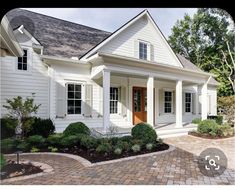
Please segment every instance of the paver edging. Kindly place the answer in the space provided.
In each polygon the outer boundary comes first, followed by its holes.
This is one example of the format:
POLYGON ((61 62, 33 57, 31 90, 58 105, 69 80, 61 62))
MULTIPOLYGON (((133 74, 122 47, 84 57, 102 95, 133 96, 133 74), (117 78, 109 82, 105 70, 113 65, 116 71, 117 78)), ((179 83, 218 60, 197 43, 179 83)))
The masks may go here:
MULTIPOLYGON (((64 153, 56 153, 48 152, 30 153, 23 153, 20 155, 52 155, 63 156, 74 159, 74 160, 78 161, 85 167, 89 167, 101 165, 114 163, 123 161, 132 160, 137 158, 141 158, 149 156, 157 155, 170 152, 176 149, 175 148, 175 147, 171 145, 169 145, 169 149, 162 151, 161 151, 150 153, 140 155, 132 156, 129 157, 112 160, 105 161, 94 163, 92 163, 84 158, 81 157, 77 155, 75 155, 64 153)), ((6 154, 6 156, 12 156, 16 154, 14 154, 6 154)))
POLYGON ((37 177, 42 176, 49 174, 53 174, 54 173, 54 169, 49 165, 44 163, 31 161, 24 161, 19 163, 30 163, 35 166, 40 166, 40 169, 44 170, 43 171, 39 173, 28 175, 16 177, 11 178, 7 179, 0 180, 1 183, 15 182, 16 181, 22 180, 29 179, 37 177))
POLYGON ((188 135, 188 136, 199 139, 208 140, 218 141, 227 140, 232 140, 230 139, 235 138, 235 136, 224 138, 212 139, 214 138, 209 139, 211 138, 205 138, 197 136, 192 135, 188 135))

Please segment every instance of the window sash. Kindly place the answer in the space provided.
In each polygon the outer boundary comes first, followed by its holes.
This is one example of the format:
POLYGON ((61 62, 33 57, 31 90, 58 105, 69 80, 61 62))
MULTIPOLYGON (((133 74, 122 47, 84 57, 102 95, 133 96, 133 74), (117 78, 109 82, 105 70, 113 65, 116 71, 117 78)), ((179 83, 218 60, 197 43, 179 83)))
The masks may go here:
POLYGON ((25 70, 26 72, 27 68, 27 53, 28 55, 27 50, 24 49, 23 51, 24 53, 22 57, 18 57, 18 67, 17 65, 18 70, 25 70))
POLYGON ((168 91, 164 91, 164 113, 172 113, 172 92, 168 91))
POLYGON ((192 94, 190 93, 185 93, 185 111, 186 113, 190 113, 192 109, 192 94))
POLYGON ((118 93, 119 89, 116 87, 110 87, 110 114, 117 114, 118 112, 118 103, 119 97, 118 97, 119 95, 119 91, 118 93))
POLYGON ((67 114, 71 115, 76 114, 81 114, 82 104, 82 89, 81 84, 69 83, 67 85, 67 114))
POLYGON ((139 58, 142 59, 147 60, 147 43, 141 42, 139 42, 139 58))

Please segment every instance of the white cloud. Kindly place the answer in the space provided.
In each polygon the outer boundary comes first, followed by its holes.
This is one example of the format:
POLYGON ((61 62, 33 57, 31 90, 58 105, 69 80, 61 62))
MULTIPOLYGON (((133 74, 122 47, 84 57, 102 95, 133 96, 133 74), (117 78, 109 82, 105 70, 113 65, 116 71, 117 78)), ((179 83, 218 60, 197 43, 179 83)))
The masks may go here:
MULTIPOLYGON (((27 8, 27 10, 43 14, 77 23, 107 31, 112 32, 121 26, 146 8, 27 8)), ((178 19, 182 19, 185 13, 192 15, 196 12, 196 9, 190 8, 148 8, 149 11, 155 21, 166 37, 171 33, 171 29, 178 19)))

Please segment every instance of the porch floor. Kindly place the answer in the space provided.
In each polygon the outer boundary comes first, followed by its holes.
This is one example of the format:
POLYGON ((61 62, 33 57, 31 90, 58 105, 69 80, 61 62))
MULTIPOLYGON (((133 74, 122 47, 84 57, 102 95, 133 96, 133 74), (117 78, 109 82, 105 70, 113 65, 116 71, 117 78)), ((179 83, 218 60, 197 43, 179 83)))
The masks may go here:
MULTIPOLYGON (((161 138, 167 136, 168 138, 169 134, 171 136, 177 136, 175 135, 173 134, 178 134, 177 137, 178 135, 182 134, 186 134, 188 131, 193 130, 197 128, 197 125, 195 124, 184 122, 183 125, 184 126, 180 128, 176 128, 175 125, 177 124, 173 123, 163 124, 159 124, 155 126, 154 127, 157 133, 161 138)), ((104 136, 108 135, 119 136, 129 135, 131 134, 131 130, 133 126, 129 126, 125 127, 117 127, 113 128, 113 131, 111 130, 105 135, 103 128, 93 128, 93 130, 92 131, 95 136, 104 136)))

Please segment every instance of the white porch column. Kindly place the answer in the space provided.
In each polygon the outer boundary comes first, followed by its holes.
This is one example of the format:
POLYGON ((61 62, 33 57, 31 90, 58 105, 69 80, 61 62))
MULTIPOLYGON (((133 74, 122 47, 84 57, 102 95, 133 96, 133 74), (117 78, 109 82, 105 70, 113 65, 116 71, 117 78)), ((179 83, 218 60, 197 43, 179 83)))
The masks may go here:
POLYGON ((176 103, 176 127, 182 127, 182 82, 183 81, 179 80, 177 81, 176 82, 176 101, 175 99, 176 103))
POLYGON ((109 127, 110 117, 110 71, 104 70, 103 71, 103 122, 104 132, 107 132, 109 127))
POLYGON ((207 103, 207 82, 203 84, 201 90, 201 119, 203 120, 207 119, 207 109, 208 111, 207 106, 208 108, 207 103))
POLYGON ((149 77, 147 83, 147 123, 148 123, 153 126, 154 126, 154 77, 150 76, 149 77))
POLYGON ((195 101, 194 106, 195 104, 195 112, 196 118, 199 114, 199 88, 197 85, 197 88, 195 96, 195 100, 193 101, 195 101))

